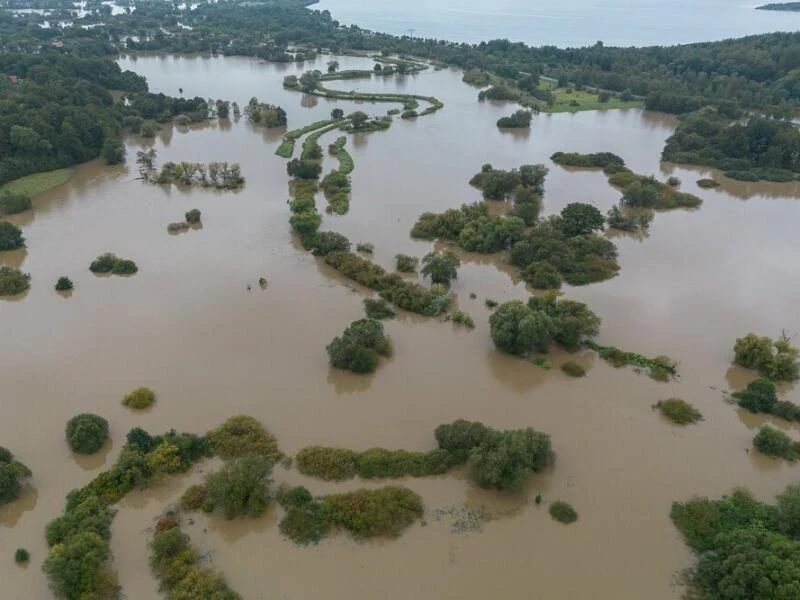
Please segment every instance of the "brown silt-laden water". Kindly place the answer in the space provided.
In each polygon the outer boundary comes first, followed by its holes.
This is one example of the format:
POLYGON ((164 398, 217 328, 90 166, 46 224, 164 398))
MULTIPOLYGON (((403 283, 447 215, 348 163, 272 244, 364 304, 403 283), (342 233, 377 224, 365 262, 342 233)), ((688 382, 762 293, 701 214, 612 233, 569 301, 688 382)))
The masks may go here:
MULTIPOLYGON (((273 154, 284 131, 256 129, 244 119, 185 129, 167 126, 153 141, 127 139, 128 164, 112 168, 94 162, 80 167, 72 181, 34 200, 34 211, 9 218, 25 232, 27 251, 0 254, 0 260, 32 274, 32 289, 21 299, 0 302, 0 441, 35 473, 21 499, 0 509, 2 598, 26 600, 51 597, 39 566, 46 555, 43 526, 61 513, 65 495, 113 464, 128 429, 206 431, 237 412, 263 420, 289 455, 309 444, 425 450, 434 448, 433 428, 461 417, 500 428, 535 427, 553 436, 555 466, 532 479, 522 497, 477 489, 460 470, 446 476, 402 481, 425 501, 426 517, 397 540, 358 543, 341 534, 311 548, 297 547, 279 535, 280 509, 273 505, 261 519, 228 521, 200 514, 186 531, 244 598, 527 598, 534 594, 552 600, 581 598, 666 600, 681 597, 675 576, 693 558, 669 519, 670 503, 696 494, 719 495, 743 484, 764 500, 798 480, 798 468, 748 453, 755 429, 768 420, 800 439, 795 426, 743 412, 724 401, 723 391, 742 387, 755 374, 731 367, 733 340, 750 331, 769 336, 800 331, 799 188, 796 184, 744 184, 726 180, 715 190, 700 190, 694 183, 711 172, 659 163, 660 152, 675 123, 668 117, 636 110, 537 116, 526 134, 500 133, 494 123, 513 107, 480 102, 455 70, 430 71, 398 79, 330 83, 330 87, 436 95, 446 108, 420 120, 395 120, 389 131, 348 137, 355 164, 350 212, 344 216, 324 215, 323 227, 375 246, 374 261, 391 270, 395 253, 424 256, 434 245, 408 238, 417 215, 479 200, 481 194, 466 183, 484 162, 505 169, 532 162, 549 165, 543 212, 553 214, 570 202, 593 202, 604 212, 620 198, 600 171, 562 169, 547 158, 555 151, 609 151, 621 155, 636 173, 679 176, 684 190, 704 198, 699 210, 659 213, 645 239, 616 235, 621 272, 608 282, 564 290, 567 297, 585 302, 604 320, 597 341, 651 356, 666 354, 680 361, 678 380, 660 384, 627 368, 615 369, 590 352, 550 355, 554 367, 572 359, 587 367, 587 378, 574 379, 498 352, 490 340, 485 300, 524 299, 530 293, 501 256, 466 255, 453 290, 477 324, 473 331, 406 313, 386 323, 395 354, 369 377, 330 370, 324 346, 363 313, 364 292, 302 249, 288 227, 286 161, 273 154), (152 143, 161 161, 238 161, 247 180, 242 191, 228 192, 149 185, 137 179, 135 153, 152 143), (78 412, 96 412, 110 421, 112 442, 100 455, 78 460, 62 439, 65 422, 78 412), (674 395, 693 403, 706 417, 700 425, 679 428, 666 422, 650 405, 674 395), (140 272, 132 277, 97 277, 88 271, 90 261, 107 250, 136 261, 140 272), (135 414, 121 405, 122 395, 139 386, 152 387, 159 398, 151 411, 135 414), (171 236, 165 228, 193 207, 202 210, 203 228, 171 236), (546 507, 558 498, 572 503, 581 517, 567 527, 551 520, 546 507), (68 299, 52 290, 61 274, 76 282, 68 299), (28 568, 14 566, 11 555, 17 546, 31 550, 28 568)), ((313 66, 272 65, 245 58, 155 57, 121 59, 120 64, 146 76, 153 91, 235 100, 243 107, 252 96, 286 108, 291 129, 326 117, 334 107, 383 115, 390 105, 327 100, 281 89, 282 77, 313 66)), ((191 474, 125 497, 113 525, 112 549, 126 597, 146 600, 160 597, 147 563, 147 530, 155 516, 214 465, 205 462, 191 474)), ((316 494, 380 485, 376 482, 323 483, 278 467, 274 482, 301 482, 316 494)), ((341 68, 371 68, 371 60, 342 57, 341 68)), ((800 390, 782 387, 783 398, 800 403, 800 390)), ((338 134, 322 136, 323 148, 338 134)))

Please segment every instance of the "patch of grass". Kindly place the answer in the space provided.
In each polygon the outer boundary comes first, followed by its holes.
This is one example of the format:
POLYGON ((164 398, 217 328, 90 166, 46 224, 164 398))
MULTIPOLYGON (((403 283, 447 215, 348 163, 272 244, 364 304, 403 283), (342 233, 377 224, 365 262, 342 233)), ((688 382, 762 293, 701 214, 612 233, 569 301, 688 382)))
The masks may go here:
MULTIPOLYGON (((548 113, 575 112, 589 110, 603 110, 633 108, 643 107, 644 103, 638 100, 624 101, 616 96, 610 95, 605 103, 600 101, 601 94, 594 92, 566 87, 559 88, 555 82, 542 79, 539 84, 539 89, 549 91, 553 97, 552 105, 535 99, 532 103, 538 106, 540 111, 548 113)), ((529 103, 523 101, 524 105, 529 103)))
POLYGON ((154 391, 152 389, 144 387, 140 387, 127 394, 122 401, 123 405, 135 409, 144 409, 150 407, 155 402, 156 398, 154 391))
POLYGON ((294 152, 295 144, 295 139, 286 139, 284 138, 281 143, 276 150, 275 154, 283 158, 288 159, 292 158, 294 152))
POLYGON ((30 558, 30 555, 27 549, 23 548, 18 548, 15 552, 14 559, 17 564, 23 564, 28 562, 30 558))
POLYGON ((578 515, 574 508, 569 503, 562 501, 557 501, 549 506, 549 513, 554 520, 564 524, 570 524, 578 520, 578 515))
POLYGON ((583 366, 571 361, 562 364, 561 369, 563 372, 571 377, 578 378, 583 377, 587 374, 583 366))
POLYGON ((671 398, 664 400, 660 400, 652 407, 658 410, 667 418, 672 422, 679 425, 684 425, 697 423, 703 420, 702 414, 694 407, 685 401, 679 398, 671 398))
POLYGON ((34 197, 51 189, 69 181, 74 174, 74 170, 70 168, 32 174, 9 182, 0 187, 0 194, 25 195, 23 196, 34 197))

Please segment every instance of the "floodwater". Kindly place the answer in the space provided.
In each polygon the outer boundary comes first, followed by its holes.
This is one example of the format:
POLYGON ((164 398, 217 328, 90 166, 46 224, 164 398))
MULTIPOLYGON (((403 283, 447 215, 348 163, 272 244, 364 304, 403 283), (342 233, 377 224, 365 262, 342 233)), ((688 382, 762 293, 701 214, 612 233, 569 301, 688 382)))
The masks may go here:
POLYGON ((568 0, 560 2, 549 2, 545 0, 503 0, 492 2, 481 0, 407 0, 401 3, 377 3, 366 0, 323 0, 309 7, 314 10, 327 10, 343 25, 353 24, 375 31, 426 38, 436 38, 459 42, 476 43, 493 39, 506 39, 535 46, 554 45, 560 47, 592 46, 599 40, 608 46, 641 46, 681 44, 716 40, 777 31, 794 31, 800 28, 800 13, 755 10, 756 6, 767 3, 759 0, 751 2, 740 0, 677 0, 670 2, 659 0, 568 0))
MULTIPOLYGON (((562 169, 548 161, 553 151, 612 151, 624 157, 635 171, 682 178, 682 188, 704 198, 701 209, 657 214, 647 238, 615 237, 620 253, 621 275, 604 283, 564 290, 568 297, 587 302, 603 320, 599 341, 650 355, 667 354, 680 361, 680 379, 660 384, 629 369, 614 369, 588 352, 570 358, 587 366, 588 376, 577 381, 494 350, 483 299, 525 298, 529 293, 501 257, 466 255, 453 291, 477 324, 472 332, 433 319, 404 315, 386 324, 396 352, 370 377, 330 371, 324 347, 362 312, 363 290, 357 290, 299 247, 288 226, 286 161, 273 155, 283 131, 256 129, 244 119, 187 129, 165 128, 154 141, 128 139, 128 165, 107 168, 95 162, 79 167, 72 181, 36 199, 33 212, 12 217, 23 228, 29 248, 0 257, 32 274, 32 288, 23 298, 0 302, 0 441, 35 472, 31 485, 19 501, 0 509, 3 598, 26 600, 50 597, 40 566, 46 552, 42 529, 62 511, 65 494, 113 463, 128 429, 206 431, 237 412, 262 419, 289 455, 308 444, 428 450, 437 424, 460 418, 479 420, 498 428, 535 427, 551 434, 557 457, 553 468, 531 480, 525 495, 514 497, 475 488, 460 474, 401 482, 421 494, 427 508, 425 525, 414 525, 399 540, 357 544, 342 534, 311 548, 296 547, 279 536, 280 509, 272 507, 262 519, 229 522, 199 514, 186 531, 245 598, 520 598, 677 599, 681 591, 673 580, 693 559, 668 517, 671 502, 698 494, 719 495, 743 484, 764 500, 797 480, 797 468, 748 453, 755 430, 766 419, 743 413, 724 401, 723 391, 742 387, 754 374, 731 367, 733 339, 750 331, 766 335, 800 332, 800 265, 789 257, 800 255, 798 185, 726 183, 717 190, 699 190, 693 182, 711 172, 659 164, 660 150, 675 124, 670 117, 633 110, 538 116, 526 134, 500 133, 494 122, 515 107, 477 102, 477 90, 462 83, 458 72, 444 69, 391 80, 332 82, 333 87, 436 94, 446 108, 416 121, 396 120, 388 131, 348 139, 355 166, 350 214, 324 217, 323 226, 375 245, 375 261, 389 269, 397 252, 422 256, 434 245, 407 237, 416 216, 480 199, 466 181, 486 162, 505 168, 540 162, 550 166, 543 206, 547 215, 574 201, 591 201, 605 211, 620 197, 600 172, 562 169), (160 161, 239 161, 248 183, 238 192, 158 187, 136 180, 135 152, 152 142, 160 161), (101 455, 79 460, 67 450, 62 433, 67 418, 84 411, 99 413, 111 422, 112 443, 101 455), (706 421, 688 429, 672 426, 650 409, 657 399, 680 396, 700 408, 706 421), (96 277, 87 270, 91 260, 106 250, 136 260, 141 271, 133 277, 96 277), (120 404, 123 394, 140 385, 154 388, 159 400, 150 413, 131 413, 120 404), (203 229, 169 236, 165 226, 196 206, 203 213, 203 229), (559 498, 571 502, 581 516, 567 528, 549 519, 546 506, 559 498), (467 532, 453 532, 454 521, 482 510, 489 516, 467 532), (62 273, 75 280, 75 292, 65 299, 51 288, 62 273), (31 550, 31 566, 19 569, 9 557, 16 546, 31 550), (256 284, 261 275, 270 281, 265 291, 256 284)), ((272 65, 245 58, 142 57, 119 62, 147 77, 154 91, 230 99, 244 105, 252 95, 286 108, 291 129, 326 116, 335 106, 351 111, 355 103, 310 97, 281 89, 282 76, 313 66, 272 65)), ((147 539, 154 517, 213 466, 207 462, 188 475, 125 498, 112 528, 115 565, 128 598, 152 600, 159 595, 147 565, 147 539)), ((363 483, 326 484, 278 467, 274 482, 302 482, 317 494, 357 487, 363 483)), ((341 68, 369 67, 368 60, 344 57, 341 68)), ((388 105, 358 104, 366 112, 384 113, 388 105)), ((798 388, 787 387, 783 397, 800 403, 798 388)), ((568 357, 555 351, 550 359, 556 367, 568 357)), ((774 421, 798 439, 798 427, 774 421)))

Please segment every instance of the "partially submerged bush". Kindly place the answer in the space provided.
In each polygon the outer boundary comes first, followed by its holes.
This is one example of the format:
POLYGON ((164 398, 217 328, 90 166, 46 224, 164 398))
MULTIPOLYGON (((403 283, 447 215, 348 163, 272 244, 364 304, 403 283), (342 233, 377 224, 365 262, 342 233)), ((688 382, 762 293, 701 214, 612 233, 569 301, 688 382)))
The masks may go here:
POLYGON ((677 363, 668 357, 663 355, 652 358, 633 352, 628 352, 612 346, 602 346, 590 340, 584 342, 587 347, 595 351, 605 360, 613 366, 617 368, 624 366, 629 365, 639 368, 646 369, 650 377, 658 381, 668 381, 670 377, 677 375, 677 363))
POLYGON ((65 276, 60 276, 55 285, 55 291, 70 291, 75 287, 71 279, 65 276))
POLYGON ((378 355, 390 356, 391 346, 389 339, 384 335, 383 326, 380 322, 374 319, 361 319, 352 323, 344 332, 341 337, 336 337, 326 348, 331 366, 337 368, 350 370, 357 373, 371 373, 377 368, 378 355))
POLYGON ((761 452, 769 456, 783 458, 789 461, 795 461, 800 455, 800 443, 793 442, 792 438, 783 432, 769 425, 763 425, 753 440, 754 447, 761 452))
POLYGON ((670 398, 665 400, 661 400, 656 403, 653 408, 658 410, 668 419, 674 423, 680 425, 684 425, 697 423, 703 420, 701 413, 691 405, 683 400, 678 398, 670 398))
POLYGON ((457 278, 457 272, 460 265, 460 261, 456 255, 449 251, 439 252, 434 251, 424 256, 422 262, 423 266, 421 273, 425 276, 429 277, 433 283, 440 283, 446 286, 450 285, 451 280, 457 278))
POLYGON ((790 343, 789 339, 784 336, 774 341, 767 337, 760 337, 752 332, 741 338, 737 339, 734 347, 735 363, 743 367, 756 370, 764 376, 777 381, 794 381, 800 379, 800 362, 798 358, 800 351, 790 343))
POLYGON ((316 477, 326 480, 339 481, 352 478, 356 472, 356 461, 357 453, 349 449, 317 446, 307 446, 299 451, 295 457, 295 461, 299 471, 305 475, 316 477))
POLYGON ((18 269, 3 265, 0 268, 0 296, 11 296, 23 293, 30 288, 30 275, 22 272, 18 269))
POLYGON ((578 520, 578 515, 574 508, 569 503, 562 501, 557 501, 549 506, 549 513, 553 519, 563 524, 570 524, 578 520))
POLYGON ((264 457, 271 464, 275 464, 285 455, 280 451, 277 441, 273 435, 266 430, 262 423, 252 417, 245 415, 237 415, 229 418, 221 425, 208 433, 208 437, 218 455, 223 458, 228 459, 248 455, 256 455, 264 457))
POLYGON ((374 245, 370 243, 358 243, 356 247, 356 251, 371 254, 374 252, 374 245))
POLYGON ((84 413, 75 416, 68 421, 65 432, 67 441, 70 447, 74 452, 82 454, 92 454, 98 451, 109 438, 109 429, 108 422, 100 416, 88 413, 84 413))
POLYGON ((377 300, 366 298, 363 302, 367 317, 371 319, 381 320, 389 318, 393 318, 396 314, 390 307, 385 300, 377 300))
POLYGON ((181 509, 191 511, 199 510, 206 501, 207 495, 207 489, 205 485, 192 485, 185 490, 181 497, 180 501, 181 509))
POLYGON ((24 238, 20 229, 11 223, 4 221, 0 221, 0 251, 14 250, 22 247, 26 244, 24 238))
POLYGON ((457 324, 463 325, 469 329, 473 329, 475 325, 473 319, 467 312, 459 310, 454 310, 449 316, 449 320, 457 324))
POLYGON ((561 365, 561 369, 563 372, 571 377, 579 378, 585 376, 586 374, 584 367, 574 362, 569 361, 561 365))
POLYGON ((200 210, 195 208, 196 209, 192 209, 185 213, 185 219, 187 223, 192 224, 196 224, 201 222, 201 217, 202 215, 200 210))
POLYGON ((89 269, 94 273, 110 273, 120 275, 124 275, 135 274, 139 269, 132 260, 118 258, 114 253, 106 253, 97 257, 90 265, 89 269))
POLYGON ((0 446, 0 505, 13 501, 19 497, 23 483, 32 476, 31 471, 26 466, 19 462, 14 460, 13 454, 6 448, 0 446))
POLYGON ((138 268, 134 261, 127 259, 118 259, 115 263, 112 269, 112 274, 119 275, 130 275, 135 274, 138 270, 138 268))
POLYGON ((17 548, 14 555, 14 559, 15 563, 20 564, 24 564, 29 562, 30 555, 27 549, 23 548, 17 548))
POLYGON ((402 254, 398 254, 395 256, 396 262, 396 271, 403 273, 410 273, 415 272, 418 264, 418 259, 414 257, 402 254))
POLYGON ((156 399, 154 391, 152 389, 144 387, 140 387, 127 394, 123 399, 122 404, 130 408, 139 409, 144 409, 149 407, 154 403, 156 399))
POLYGON ((272 465, 267 459, 259 455, 247 455, 234 458, 217 472, 208 475, 205 482, 206 494, 205 502, 215 509, 220 508, 227 519, 231 519, 238 516, 257 516, 265 512, 268 502, 268 495, 272 465))
POLYGON ((743 391, 733 393, 732 396, 737 402, 741 406, 751 412, 756 413, 772 413, 778 402, 777 392, 774 384, 768 378, 759 378, 749 383, 743 391))
POLYGON ((284 509, 288 510, 293 507, 302 507, 310 504, 315 500, 306 487, 301 486, 289 487, 282 485, 279 489, 276 498, 278 502, 284 509))
POLYGON ((423 505, 420 497, 415 492, 403 487, 388 486, 383 488, 371 490, 361 490, 340 494, 335 494, 324 497, 321 503, 321 517, 332 525, 344 528, 356 539, 378 537, 396 537, 423 515, 423 505))
POLYGON ((697 181, 697 185, 702 188, 706 189, 719 187, 721 185, 717 181, 707 178, 703 178, 698 180, 697 181))

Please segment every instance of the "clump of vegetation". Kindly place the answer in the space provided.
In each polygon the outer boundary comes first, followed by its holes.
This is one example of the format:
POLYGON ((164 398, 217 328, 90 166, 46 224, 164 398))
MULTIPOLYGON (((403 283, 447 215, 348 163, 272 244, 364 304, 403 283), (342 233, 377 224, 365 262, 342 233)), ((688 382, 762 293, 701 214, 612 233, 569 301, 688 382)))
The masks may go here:
POLYGON ((527 304, 520 301, 510 301, 499 306, 489 318, 492 339, 498 348, 511 354, 527 356, 535 352, 546 352, 554 342, 571 351, 577 350, 587 337, 597 335, 601 320, 583 303, 559 298, 555 293, 551 292, 539 297, 530 297, 527 304))
POLYGON ((349 209, 349 203, 351 187, 350 178, 340 170, 334 170, 327 174, 321 181, 320 186, 329 204, 329 210, 339 215, 346 214, 349 209))
POLYGON ((611 174, 608 179, 610 184, 621 189, 623 193, 621 203, 624 207, 633 208, 646 208, 658 210, 668 210, 678 208, 695 208, 702 204, 702 200, 693 194, 678 192, 675 187, 658 181, 652 176, 641 176, 626 170, 611 174))
POLYGON ((709 178, 703 178, 696 181, 698 186, 704 189, 709 189, 718 187, 721 185, 716 181, 709 178))
POLYGON ((149 151, 137 151, 137 163, 140 174, 145 181, 156 184, 179 184, 189 186, 212 187, 216 189, 238 189, 244 185, 245 179, 241 172, 240 164, 227 162, 193 163, 184 161, 178 163, 170 161, 163 164, 159 171, 156 167, 156 152, 152 147, 149 151))
POLYGON ((469 329, 473 329, 475 325, 473 320, 471 316, 464 311, 458 310, 454 310, 449 316, 449 320, 456 324, 463 325, 469 329))
POLYGON ((240 516, 258 516, 265 511, 269 500, 268 496, 272 464, 264 456, 252 454, 233 458, 218 471, 207 475, 205 483, 206 497, 202 506, 210 512, 220 508, 227 520, 240 516))
POLYGON ((480 172, 471 178, 469 184, 483 191, 483 197, 488 200, 504 200, 512 197, 515 190, 521 187, 529 189, 534 195, 542 196, 544 189, 544 183, 548 170, 545 166, 540 164, 532 165, 523 165, 516 169, 509 171, 493 168, 491 164, 484 164, 480 172))
POLYGON ((486 298, 484 301, 486 307, 490 309, 492 309, 496 308, 499 304, 498 302, 492 299, 486 298))
POLYGON ((207 495, 207 489, 205 485, 192 485, 185 490, 181 497, 180 502, 181 507, 183 510, 192 511, 198 510, 203 506, 206 501, 207 495))
POLYGON ((27 549, 23 548, 17 548, 15 552, 14 557, 15 563, 20 564, 24 564, 29 563, 30 555, 27 549))
POLYGON ((460 261, 456 255, 448 251, 444 251, 438 252, 434 251, 424 256, 422 260, 422 267, 421 272, 424 276, 429 277, 433 283, 438 283, 448 287, 452 279, 456 279, 460 261))
POLYGON ((749 383, 744 390, 731 394, 740 406, 753 413, 767 413, 791 421, 800 421, 800 406, 788 401, 779 401, 774 383, 770 380, 763 377, 749 383))
POLYGON ((46 537, 50 551, 43 565, 53 593, 57 598, 116 598, 119 592, 115 575, 111 569, 110 527, 114 514, 110 507, 134 488, 146 485, 165 473, 186 471, 196 461, 212 453, 207 439, 191 434, 170 431, 163 435, 152 436, 138 427, 130 431, 115 464, 82 488, 70 492, 63 515, 49 523, 46 529, 46 537))
POLYGON ((65 291, 69 291, 73 290, 74 286, 73 282, 70 278, 65 276, 60 276, 55 285, 55 290, 63 292, 65 291))
POLYGON ((653 210, 648 208, 632 207, 626 206, 621 200, 618 205, 612 206, 605 217, 609 227, 625 231, 634 232, 647 230, 655 215, 653 210))
POLYGON ((670 398, 665 400, 660 400, 652 407, 658 410, 668 419, 672 422, 679 425, 684 425, 697 423, 703 420, 702 414, 690 404, 679 398, 670 398))
POLYGON ((358 373, 371 373, 377 368, 379 355, 387 356, 391 355, 391 344, 388 338, 384 335, 383 326, 380 322, 374 319, 362 319, 352 323, 344 332, 341 337, 337 337, 326 347, 332 367, 349 370, 358 373))
POLYGON ((163 590, 173 599, 206 598, 218 600, 241 600, 241 596, 229 588, 222 574, 200 564, 200 555, 191 547, 189 536, 181 531, 179 522, 176 518, 169 516, 160 520, 153 538, 150 543, 150 565, 160 583, 163 590))
POLYGON ((114 253, 106 253, 97 257, 90 265, 89 270, 96 274, 100 274, 109 273, 119 275, 126 275, 138 273, 138 266, 131 260, 118 258, 114 253))
POLYGON ((532 111, 521 109, 516 111, 512 115, 505 117, 501 117, 497 122, 497 128, 529 128, 532 118, 532 111))
POLYGON ((390 486, 373 490, 357 490, 353 492, 325 496, 319 501, 304 502, 299 506, 291 506, 286 516, 280 524, 280 531, 298 544, 316 543, 335 528, 342 528, 357 539, 380 537, 396 537, 422 516, 424 509, 420 498, 417 494, 406 488, 390 486))
POLYGON ((367 317, 371 319, 381 320, 395 317, 396 313, 391 308, 385 300, 377 300, 366 298, 363 302, 367 317))
POLYGON ((190 210, 185 213, 185 221, 190 224, 197 224, 201 222, 201 218, 202 214, 200 210, 195 208, 190 210))
POLYGON ((105 443, 109 437, 109 429, 108 422, 100 416, 88 413, 84 413, 75 416, 68 421, 66 427, 65 432, 67 441, 72 451, 81 454, 92 454, 98 451, 105 443))
POLYGON ((255 455, 263 457, 271 464, 279 462, 284 456, 278 446, 276 438, 255 418, 245 415, 236 415, 229 418, 218 427, 208 432, 207 436, 217 454, 224 459, 230 459, 248 455, 255 455))
POLYGON ((252 97, 244 109, 244 112, 249 121, 257 125, 263 125, 268 128, 273 128, 286 126, 287 122, 287 113, 280 106, 262 103, 260 103, 256 97, 252 97))
POLYGON ((612 346, 602 346, 591 341, 586 341, 585 345, 589 348, 596 351, 603 359, 607 361, 613 366, 617 368, 628 365, 646 369, 651 377, 658 381, 665 381, 677 374, 677 363, 668 357, 664 356, 659 356, 652 359, 637 353, 627 352, 612 346))
POLYGON ((556 501, 549 506, 549 513, 553 519, 563 524, 570 524, 578 520, 578 515, 574 508, 569 503, 562 501, 556 501))
POLYGON ((556 152, 550 158, 554 163, 564 166, 594 168, 605 168, 611 166, 624 166, 626 162, 620 157, 610 152, 603 152, 583 154, 584 153, 574 153, 556 152))
POLYGON ((331 481, 340 481, 352 478, 356 473, 356 460, 358 453, 349 449, 317 446, 308 446, 301 449, 294 458, 299 471, 303 474, 331 481))
POLYGON ((25 241, 20 229, 11 223, 4 221, 0 221, 0 251, 14 250, 25 246, 25 241))
POLYGON ((756 370, 765 377, 778 381, 794 381, 800 379, 800 362, 798 358, 800 351, 790 343, 790 339, 784 334, 778 339, 774 341, 767 337, 760 337, 750 332, 745 337, 736 339, 734 350, 734 362, 743 367, 756 370))
POLYGON ((492 78, 488 72, 476 68, 466 70, 463 75, 462 80, 465 83, 479 87, 485 87, 491 84, 492 78))
POLYGON ((140 387, 127 394, 123 399, 122 404, 130 408, 139 409, 149 408, 155 402, 156 398, 154 391, 152 389, 144 387, 140 387))
POLYGON ((374 245, 370 243, 358 243, 356 246, 356 251, 371 254, 374 252, 374 245))
POLYGON ((561 369, 563 372, 571 377, 577 378, 584 377, 586 374, 584 367, 572 361, 569 361, 562 364, 561 369))
POLYGON ((21 213, 32 208, 32 202, 30 196, 23 194, 12 194, 7 193, 0 195, 0 215, 9 215, 21 213))
POLYGON ((788 461, 793 462, 800 457, 800 442, 795 442, 785 433, 769 425, 763 425, 759 431, 753 439, 753 446, 762 453, 772 457, 782 458, 788 461))
POLYGON ((415 272, 418 264, 418 259, 414 257, 403 254, 398 254, 395 256, 396 264, 396 271, 403 273, 411 273, 415 272))
POLYGON ((300 237, 304 247, 315 255, 324 257, 333 252, 342 252, 349 253, 351 245, 347 237, 335 232, 327 231, 322 231, 300 237))
POLYGON ((672 504, 671 518, 684 537, 687 543, 698 555, 697 565, 691 572, 690 586, 705 598, 728 598, 732 600, 751 600, 755 598, 795 597, 797 579, 789 574, 800 567, 800 527, 797 508, 800 503, 800 487, 790 486, 777 496, 777 505, 757 501, 747 490, 737 489, 731 495, 716 499, 697 497, 683 503, 677 502, 672 504))
POLYGON ((3 265, 0 268, 0 296, 11 296, 23 293, 29 289, 30 285, 30 275, 22 272, 18 269, 3 265))
POLYGON ((18 498, 22 488, 23 483, 32 476, 32 472, 24 465, 14 459, 14 455, 4 447, 0 446, 0 505, 8 503, 18 498))

